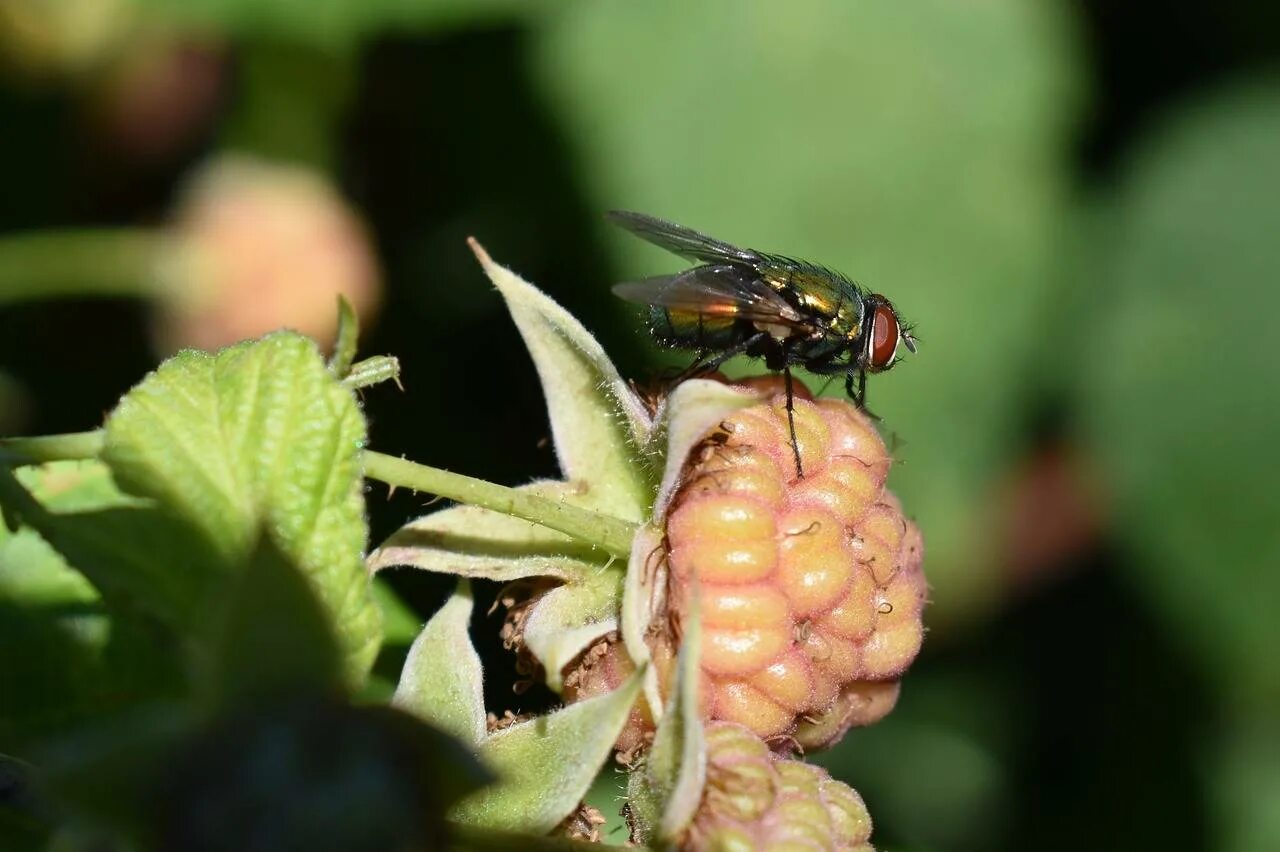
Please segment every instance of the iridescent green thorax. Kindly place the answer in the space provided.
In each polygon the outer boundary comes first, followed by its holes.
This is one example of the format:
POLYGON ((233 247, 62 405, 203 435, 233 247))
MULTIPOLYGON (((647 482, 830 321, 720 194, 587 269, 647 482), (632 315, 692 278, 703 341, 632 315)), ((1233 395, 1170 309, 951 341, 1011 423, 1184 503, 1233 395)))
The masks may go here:
POLYGON ((807 262, 778 257, 769 257, 767 264, 760 269, 764 280, 806 316, 813 317, 825 332, 824 336, 852 340, 859 335, 863 319, 865 293, 856 285, 838 272, 807 262))

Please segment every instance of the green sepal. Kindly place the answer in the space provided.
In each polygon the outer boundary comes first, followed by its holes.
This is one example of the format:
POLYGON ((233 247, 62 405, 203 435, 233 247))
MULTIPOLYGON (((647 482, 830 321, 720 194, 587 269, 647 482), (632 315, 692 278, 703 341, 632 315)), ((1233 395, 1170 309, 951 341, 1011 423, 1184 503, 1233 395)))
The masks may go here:
POLYGON ((486 713, 484 705, 482 664, 469 636, 473 602, 469 582, 460 579, 457 589, 443 607, 434 614, 410 647, 392 703, 474 747, 480 744, 486 732, 486 713))
POLYGON ((701 628, 698 601, 692 600, 685 620, 676 673, 665 711, 659 722, 652 747, 641 764, 629 775, 628 799, 643 842, 673 843, 692 820, 700 803, 706 779, 706 747, 699 702, 701 628))
POLYGON ((459 822, 500 829, 518 829, 537 834, 547 833, 579 805, 608 756, 630 714, 641 687, 642 672, 637 672, 615 691, 565 707, 549 715, 521 722, 490 735, 480 748, 481 761, 499 775, 499 781, 462 801, 451 814, 459 822))

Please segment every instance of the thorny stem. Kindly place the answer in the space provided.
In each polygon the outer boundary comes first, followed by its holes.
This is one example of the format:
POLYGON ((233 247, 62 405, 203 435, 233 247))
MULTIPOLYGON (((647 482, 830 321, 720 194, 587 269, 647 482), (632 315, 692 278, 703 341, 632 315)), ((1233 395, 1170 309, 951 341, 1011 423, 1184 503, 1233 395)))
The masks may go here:
POLYGON ((55 297, 78 296, 148 297, 154 293, 153 268, 162 238, 158 232, 144 229, 100 228, 19 233, 0 237, 0 304, 55 297))
POLYGON ((637 525, 621 519, 464 475, 438 469, 372 451, 366 451, 364 455, 365 475, 392 485, 406 487, 527 520, 558 531, 623 558, 628 558, 637 525))
MULTIPOLYGON (((527 520, 560 532, 622 558, 628 558, 637 525, 628 521, 508 487, 372 451, 364 451, 363 458, 365 476, 392 485, 432 494, 527 520)), ((60 460, 94 458, 102 452, 106 438, 100 429, 92 432, 0 439, 0 463, 12 465, 32 464, 60 460)))

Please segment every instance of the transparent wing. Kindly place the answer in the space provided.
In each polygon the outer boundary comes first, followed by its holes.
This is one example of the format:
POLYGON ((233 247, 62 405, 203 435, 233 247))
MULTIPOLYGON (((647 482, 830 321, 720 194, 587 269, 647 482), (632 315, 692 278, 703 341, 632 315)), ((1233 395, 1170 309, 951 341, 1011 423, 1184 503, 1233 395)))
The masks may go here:
POLYGON ((712 265, 697 267, 677 274, 618 284, 613 289, 615 294, 628 301, 675 310, 714 316, 737 317, 753 321, 787 326, 806 331, 811 328, 809 321, 749 269, 729 265, 712 265))
POLYGON ((699 233, 689 228, 640 213, 624 211, 611 211, 605 214, 607 219, 648 242, 689 260, 713 264, 730 263, 753 265, 760 261, 761 255, 757 252, 747 249, 742 249, 699 233))

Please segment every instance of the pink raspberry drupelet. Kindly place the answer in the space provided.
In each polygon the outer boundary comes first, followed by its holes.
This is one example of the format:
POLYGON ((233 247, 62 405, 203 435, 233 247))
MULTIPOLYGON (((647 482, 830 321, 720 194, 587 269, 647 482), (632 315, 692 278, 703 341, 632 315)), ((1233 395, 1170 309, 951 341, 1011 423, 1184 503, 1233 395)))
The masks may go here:
POLYGON ((796 398, 793 418, 805 476, 797 479, 783 395, 779 393, 724 420, 693 453, 667 518, 670 630, 656 639, 655 659, 672 659, 682 619, 696 589, 702 615, 701 696, 707 718, 737 722, 761 737, 794 738, 799 745, 818 748, 839 739, 850 726, 876 721, 894 706, 898 679, 919 652, 923 636, 922 612, 927 586, 921 569, 923 546, 918 528, 904 517, 897 499, 884 488, 892 460, 868 416, 843 400, 796 398))
POLYGON ((871 819, 861 797, 851 787, 830 777, 825 770, 799 761, 779 757, 749 730, 731 723, 711 723, 706 727, 707 775, 702 799, 692 823, 678 845, 681 850, 799 850, 820 849, 870 852, 871 819))

